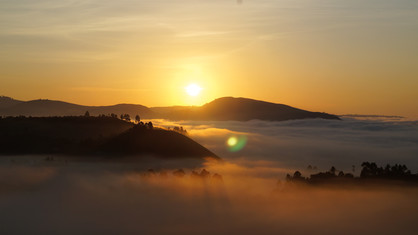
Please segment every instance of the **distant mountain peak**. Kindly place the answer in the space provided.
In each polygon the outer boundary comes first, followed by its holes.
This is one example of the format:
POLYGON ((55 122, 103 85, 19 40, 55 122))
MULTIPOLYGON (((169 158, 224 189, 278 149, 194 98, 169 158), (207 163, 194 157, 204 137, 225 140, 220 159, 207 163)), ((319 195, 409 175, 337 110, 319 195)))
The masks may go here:
POLYGON ((280 103, 274 103, 266 101, 248 98, 242 97, 238 97, 226 96, 228 97, 224 97, 218 98, 206 104, 223 103, 228 103, 232 104, 237 103, 243 103, 262 104, 269 104, 280 105, 290 107, 292 106, 282 104, 280 103))
POLYGON ((281 121, 299 119, 314 118, 331 119, 340 120, 339 116, 325 113, 308 111, 296 108, 286 105, 240 97, 221 97, 199 107, 192 107, 186 110, 175 110, 169 114, 167 111, 166 119, 183 120, 196 120, 219 121, 247 121, 255 119, 269 121, 281 121))

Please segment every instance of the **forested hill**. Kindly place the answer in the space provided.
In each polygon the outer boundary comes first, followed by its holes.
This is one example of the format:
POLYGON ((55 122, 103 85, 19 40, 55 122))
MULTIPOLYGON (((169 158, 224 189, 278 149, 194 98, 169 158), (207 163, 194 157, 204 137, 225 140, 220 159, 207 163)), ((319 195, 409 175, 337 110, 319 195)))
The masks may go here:
POLYGON ((64 154, 88 156, 141 156, 145 154, 166 158, 202 158, 209 157, 219 159, 216 155, 188 137, 180 133, 155 127, 150 123, 144 123, 134 124, 117 118, 104 116, 100 117, 88 117, 81 116, 77 117, 16 117, 0 118, 0 155, 19 154, 64 154))

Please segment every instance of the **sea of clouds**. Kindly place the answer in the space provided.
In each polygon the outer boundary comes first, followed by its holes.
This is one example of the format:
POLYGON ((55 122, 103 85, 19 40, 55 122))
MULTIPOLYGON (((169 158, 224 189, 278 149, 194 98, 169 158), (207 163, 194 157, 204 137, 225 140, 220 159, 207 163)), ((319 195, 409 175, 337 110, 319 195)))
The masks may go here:
POLYGON ((418 122, 358 120, 346 119, 342 121, 322 120, 304 120, 281 122, 250 121, 246 122, 169 122, 162 120, 153 120, 156 125, 171 127, 181 125, 187 129, 189 136, 220 156, 224 161, 164 160, 149 158, 139 161, 104 161, 96 160, 84 161, 78 158, 55 156, 54 161, 45 161, 45 156, 3 156, 0 161, 0 234, 197 234, 333 234, 337 232, 345 234, 414 234, 418 228, 416 221, 418 214, 418 188, 396 186, 371 188, 287 187, 283 179, 286 174, 300 168, 304 175, 311 173, 305 169, 308 163, 322 171, 334 166, 349 173, 355 164, 355 174, 359 174, 361 161, 374 161, 379 164, 392 163, 406 164, 415 173, 417 169, 418 143, 418 122), (232 136, 246 136, 247 143, 240 151, 232 152, 226 142, 232 136), (190 176, 193 170, 200 172, 204 168, 210 172, 222 175, 223 181, 216 181, 211 177, 204 179, 190 176), (182 178, 174 176, 173 171, 182 167, 187 174, 182 178), (148 168, 154 169, 155 173, 149 174, 148 168))
POLYGON ((405 164, 415 172, 418 171, 418 121, 410 121, 360 120, 347 118, 340 121, 334 120, 312 119, 277 122, 269 122, 256 120, 245 122, 230 121, 226 122, 200 122, 192 121, 176 123, 169 123, 162 121, 156 122, 167 127, 181 125, 185 127, 191 137, 224 159, 234 161, 246 162, 251 165, 261 161, 273 166, 300 169, 305 169, 308 165, 317 166, 319 170, 326 170, 333 166, 341 170, 352 171, 353 165, 358 169, 363 161, 373 161, 379 165, 396 163, 405 164), (230 136, 247 136, 247 144, 241 151, 231 152, 226 143, 230 136))

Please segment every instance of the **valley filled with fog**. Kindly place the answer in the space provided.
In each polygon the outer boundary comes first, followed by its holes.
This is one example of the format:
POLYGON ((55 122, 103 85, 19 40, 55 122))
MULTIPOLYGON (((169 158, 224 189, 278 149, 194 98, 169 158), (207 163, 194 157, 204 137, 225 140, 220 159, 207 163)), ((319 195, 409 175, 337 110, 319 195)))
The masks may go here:
POLYGON ((302 185, 286 185, 285 175, 299 169, 304 176, 334 167, 339 171, 349 172, 359 176, 363 161, 375 162, 379 165, 392 164, 405 164, 415 174, 418 170, 418 122, 393 120, 386 121, 346 119, 342 120, 303 120, 279 122, 252 121, 244 122, 199 122, 195 121, 169 122, 162 120, 152 120, 155 126, 170 128, 181 126, 187 130, 187 135, 219 156, 223 161, 208 160, 203 162, 195 159, 162 160, 149 155, 139 160, 109 160, 91 159, 87 161, 70 156, 2 156, 0 160, 0 215, 1 221, 0 234, 17 234, 35 233, 50 234, 73 234, 81 232, 88 234, 153 234, 158 233, 181 234, 260 234, 353 233, 414 234, 418 227, 415 221, 418 214, 418 187, 385 186, 373 187, 310 187, 302 185), (184 170, 184 176, 173 173, 180 169, 184 170), (203 177, 202 168, 209 172, 203 177))

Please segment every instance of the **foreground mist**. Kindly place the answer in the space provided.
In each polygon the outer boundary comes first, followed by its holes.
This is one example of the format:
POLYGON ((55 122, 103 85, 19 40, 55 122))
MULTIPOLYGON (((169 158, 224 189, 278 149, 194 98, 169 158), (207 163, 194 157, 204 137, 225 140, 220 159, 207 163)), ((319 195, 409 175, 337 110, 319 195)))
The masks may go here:
POLYGON ((100 163, 75 161, 57 156, 53 162, 24 157, 10 157, 14 162, 2 161, 0 169, 1 182, 0 203, 1 234, 79 234, 188 234, 192 233, 205 234, 328 234, 336 232, 346 234, 414 234, 418 228, 415 222, 418 215, 418 187, 400 187, 342 188, 308 187, 297 185, 287 185, 274 175, 291 170, 283 168, 275 168, 273 174, 272 169, 261 166, 248 167, 230 162, 206 162, 203 166, 184 169, 186 176, 177 178, 172 172, 178 168, 167 168, 171 163, 152 163, 157 167, 151 175, 142 164, 126 163, 100 163), (205 179, 191 176, 192 170, 199 171, 204 168, 212 174, 217 173, 222 174, 223 180, 214 180, 212 176, 205 179))

